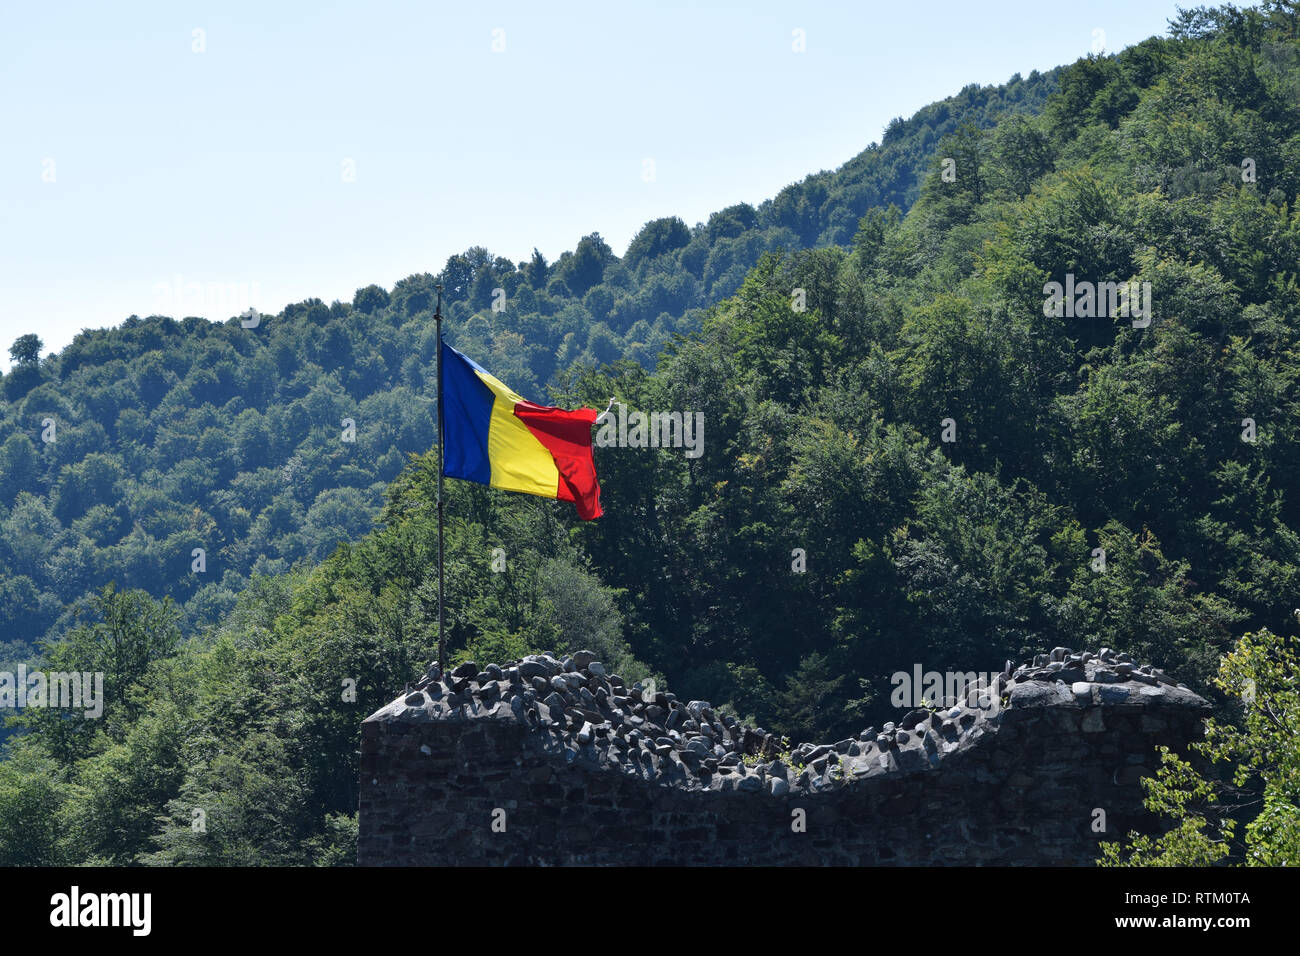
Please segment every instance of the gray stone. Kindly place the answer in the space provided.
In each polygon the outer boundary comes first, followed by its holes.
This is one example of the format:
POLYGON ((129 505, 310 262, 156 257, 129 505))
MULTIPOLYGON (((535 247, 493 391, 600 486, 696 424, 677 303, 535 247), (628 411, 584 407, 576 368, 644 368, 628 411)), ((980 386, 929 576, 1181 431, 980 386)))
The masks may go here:
POLYGON ((1180 746, 1194 737, 1209 704, 1153 668, 1128 665, 1126 682, 1101 658, 1066 650, 1065 659, 1011 669, 1016 681, 993 680, 1010 695, 1010 707, 1000 714, 980 714, 958 707, 906 716, 875 743, 872 729, 834 744, 803 744, 795 751, 802 775, 775 762, 742 767, 742 753, 771 757, 791 744, 695 702, 695 717, 667 693, 641 701, 588 667, 552 684, 559 662, 538 660, 497 667, 410 687, 362 725, 358 863, 367 864, 449 865, 470 854, 486 863, 616 865, 801 864, 815 856, 827 865, 1074 864, 1095 860, 1095 837, 1072 827, 1037 825, 1015 828, 993 839, 978 837, 1012 821, 1071 819, 1085 790, 1105 790, 1108 813, 1139 819, 1143 794, 1138 786, 1156 740, 1180 746), (433 819, 469 820, 486 799, 506 808, 534 807, 546 823, 525 841, 504 841, 473 825, 453 842, 433 819), (757 790, 788 800, 797 793, 810 815, 810 839, 788 839, 789 809, 755 806, 757 790), (662 708, 667 729, 645 722, 632 708, 662 708), (646 741, 638 722, 659 742, 646 741))
POLYGON ((930 712, 923 708, 918 708, 910 711, 902 718, 900 725, 904 730, 909 730, 930 717, 930 712))
POLYGON ((815 747, 807 753, 804 759, 804 763, 812 763, 832 751, 831 745, 821 745, 815 747))
POLYGON ((524 660, 518 666, 519 673, 522 678, 530 681, 534 678, 543 678, 549 675, 546 667, 536 661, 528 660, 524 660))
POLYGON ((1115 685, 1104 685, 1099 688, 1099 695, 1100 699, 1103 704, 1115 704, 1128 702, 1130 696, 1128 688, 1117 684, 1115 685))

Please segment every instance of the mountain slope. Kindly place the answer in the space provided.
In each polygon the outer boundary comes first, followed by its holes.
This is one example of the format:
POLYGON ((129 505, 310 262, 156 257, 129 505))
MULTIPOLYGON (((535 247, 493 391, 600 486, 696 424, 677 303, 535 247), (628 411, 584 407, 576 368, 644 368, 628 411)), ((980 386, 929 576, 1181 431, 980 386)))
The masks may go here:
MULTIPOLYGON (((849 248, 831 246, 760 258, 733 295, 709 310, 697 335, 677 341, 652 371, 635 361, 573 369, 557 390, 561 402, 623 400, 631 410, 704 413, 704 454, 689 458, 681 448, 598 447, 606 517, 580 525, 556 503, 449 482, 449 643, 456 658, 486 662, 588 645, 627 678, 666 677, 678 695, 725 703, 777 733, 825 739, 900 715, 892 675, 914 669, 999 671, 1006 659, 1049 646, 1111 646, 1176 673, 1231 716, 1240 687, 1207 687, 1218 660, 1248 628, 1291 634, 1300 567, 1300 284, 1299 18, 1269 10, 1193 12, 1176 21, 1170 37, 1067 67, 1043 113, 947 136, 905 217, 871 210, 849 248), (1083 290, 1131 281, 1152 291, 1140 315, 1099 315, 1083 290), (1075 288, 1070 311, 1054 309, 1051 282, 1075 288)), ((140 593, 104 592, 82 627, 47 651, 50 667, 107 670, 111 689, 103 721, 74 723, 31 712, 0 766, 0 862, 341 863, 353 858, 359 721, 420 675, 436 638, 436 463, 425 454, 393 480, 379 527, 309 569, 255 580, 217 627, 180 642, 164 608, 140 593)), ((590 281, 601 260, 592 242, 550 281, 590 281)), ((284 352, 330 348, 327 331, 305 324, 284 352)), ((395 290, 386 314, 423 294, 421 280, 395 290)), ((1294 814, 1294 786, 1270 812, 1294 814)), ((303 375, 293 386, 309 397, 321 383, 303 375)), ((168 352, 153 357, 166 385, 168 352)))
POLYGON ((435 444, 433 311, 435 282, 446 285, 447 338, 520 392, 536 399, 574 363, 632 357, 650 367, 671 336, 699 330, 701 309, 733 291, 765 250, 849 240, 869 204, 910 205, 938 137, 964 123, 988 127, 1003 113, 1040 110, 1056 76, 1035 74, 997 87, 973 87, 891 126, 883 139, 835 172, 813 175, 758 207, 733 206, 690 230, 677 219, 648 223, 620 260, 594 235, 550 266, 539 257, 518 267, 477 247, 450 259, 439 275, 410 276, 388 291, 374 285, 360 290, 351 304, 305 300, 247 330, 235 319, 219 324, 196 318, 132 317, 115 329, 82 332, 64 351, 41 362, 31 340, 0 389, 0 602, 7 610, 0 661, 23 659, 42 634, 69 626, 75 602, 111 581, 179 602, 185 633, 227 611, 252 573, 280 573, 297 562, 314 562, 368 530, 388 484, 413 455, 435 444), (493 311, 494 289, 505 290, 505 311, 493 311), (196 548, 204 551, 202 571, 194 571, 196 548))

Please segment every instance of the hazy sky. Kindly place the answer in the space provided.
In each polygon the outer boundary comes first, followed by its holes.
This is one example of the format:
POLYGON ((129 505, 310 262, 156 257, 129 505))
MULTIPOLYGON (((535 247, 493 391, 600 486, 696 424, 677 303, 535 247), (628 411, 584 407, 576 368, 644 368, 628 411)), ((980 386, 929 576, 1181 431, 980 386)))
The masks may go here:
POLYGON ((84 327, 113 326, 132 313, 227 318, 250 305, 268 313, 308 297, 350 300, 357 287, 439 270, 449 255, 476 244, 519 262, 536 246, 551 260, 595 230, 620 254, 647 219, 678 214, 691 225, 730 203, 761 201, 810 172, 837 167, 875 140, 888 122, 974 82, 987 84, 1072 61, 1101 43, 1111 52, 1165 30, 1176 3, 1150 0, 965 2, 605 3, 133 2, 7 4, 0 42, 0 365, 14 337, 34 330, 56 351, 84 327))

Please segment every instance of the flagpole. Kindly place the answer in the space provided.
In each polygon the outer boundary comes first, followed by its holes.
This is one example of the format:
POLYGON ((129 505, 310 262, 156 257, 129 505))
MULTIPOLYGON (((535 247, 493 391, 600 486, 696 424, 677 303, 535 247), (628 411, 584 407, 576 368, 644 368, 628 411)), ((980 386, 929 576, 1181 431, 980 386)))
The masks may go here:
POLYGON ((443 490, 445 463, 442 336, 441 327, 442 318, 441 312, 442 284, 437 284, 437 303, 434 315, 437 335, 437 420, 439 453, 437 487, 438 535, 438 664, 441 674, 446 672, 445 618, 444 607, 444 495, 443 490))

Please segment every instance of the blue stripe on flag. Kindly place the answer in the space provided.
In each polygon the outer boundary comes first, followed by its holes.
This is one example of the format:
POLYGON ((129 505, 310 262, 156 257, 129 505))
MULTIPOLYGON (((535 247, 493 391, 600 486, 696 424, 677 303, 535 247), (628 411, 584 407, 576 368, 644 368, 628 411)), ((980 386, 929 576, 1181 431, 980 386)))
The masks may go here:
POLYGON ((488 438, 494 395, 488 387, 475 373, 472 361, 444 342, 442 346, 443 370, 443 395, 439 397, 444 403, 444 475, 488 485, 491 479, 491 466, 488 453, 488 438))

